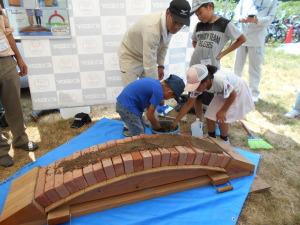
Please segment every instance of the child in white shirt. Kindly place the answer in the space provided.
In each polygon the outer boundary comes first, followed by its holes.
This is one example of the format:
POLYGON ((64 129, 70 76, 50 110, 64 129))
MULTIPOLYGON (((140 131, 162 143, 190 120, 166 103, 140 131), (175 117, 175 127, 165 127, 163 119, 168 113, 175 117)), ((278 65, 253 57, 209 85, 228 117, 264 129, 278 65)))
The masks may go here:
POLYGON ((180 120, 192 107, 197 99, 198 95, 205 91, 213 93, 214 97, 207 109, 204 116, 207 120, 208 135, 212 137, 216 138, 215 131, 216 122, 220 123, 221 137, 224 141, 228 142, 228 135, 229 123, 243 119, 246 114, 255 108, 252 99, 251 92, 245 81, 233 73, 219 70, 214 66, 208 65, 197 64, 192 66, 191 66, 187 72, 187 84, 185 88, 185 91, 191 92, 190 98, 182 108, 179 113, 173 124, 174 128, 180 120))

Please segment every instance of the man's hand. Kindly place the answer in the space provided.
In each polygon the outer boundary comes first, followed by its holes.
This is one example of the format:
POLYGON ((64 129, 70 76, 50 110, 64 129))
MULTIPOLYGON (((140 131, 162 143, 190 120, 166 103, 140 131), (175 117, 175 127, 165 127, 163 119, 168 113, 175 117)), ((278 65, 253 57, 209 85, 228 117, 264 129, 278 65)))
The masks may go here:
POLYGON ((226 112, 223 110, 219 110, 216 115, 216 117, 217 121, 215 122, 224 123, 225 123, 226 117, 226 112))
POLYGON ((161 80, 164 78, 164 67, 160 66, 158 68, 158 79, 161 80))
POLYGON ((18 59, 17 62, 18 66, 20 70, 19 74, 20 76, 24 76, 27 75, 28 71, 28 67, 27 66, 23 60, 24 59, 18 59))

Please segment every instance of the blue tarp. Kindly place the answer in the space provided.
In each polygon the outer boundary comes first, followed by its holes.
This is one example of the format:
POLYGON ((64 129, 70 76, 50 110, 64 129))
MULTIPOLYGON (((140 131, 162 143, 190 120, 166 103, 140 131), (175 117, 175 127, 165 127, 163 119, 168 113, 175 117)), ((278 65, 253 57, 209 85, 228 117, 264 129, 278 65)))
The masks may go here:
MULTIPOLYGON (((159 225, 166 224, 174 225, 178 224, 182 225, 186 224, 193 225, 201 224, 210 225, 232 225, 236 224, 237 220, 254 179, 254 175, 232 180, 231 183, 234 187, 233 191, 217 194, 213 187, 207 186, 173 194, 166 196, 140 202, 112 209, 75 218, 72 218, 72 225, 97 225, 101 224, 118 225, 159 225)), ((122 131, 123 124, 119 121, 106 119, 102 119, 93 126, 78 136, 41 157, 37 161, 27 165, 20 170, 0 185, 0 210, 2 211, 3 206, 12 180, 18 177, 34 167, 39 166, 45 166, 61 158, 63 158, 75 152, 96 144, 102 143, 110 140, 123 138, 122 131)), ((237 151, 257 166, 259 162, 260 156, 237 148, 237 151)))

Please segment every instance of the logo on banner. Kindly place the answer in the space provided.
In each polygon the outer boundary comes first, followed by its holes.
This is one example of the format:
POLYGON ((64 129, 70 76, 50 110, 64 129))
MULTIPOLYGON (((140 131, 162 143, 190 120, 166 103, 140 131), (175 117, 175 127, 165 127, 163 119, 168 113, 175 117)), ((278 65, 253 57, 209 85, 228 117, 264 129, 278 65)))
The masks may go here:
POLYGON ((103 16, 102 18, 101 16, 102 31, 104 35, 123 35, 126 31, 126 17, 124 16, 103 16))
POLYGON ((79 70, 78 57, 75 55, 70 55, 68 56, 53 56, 53 63, 54 73, 67 73, 78 72, 79 70))
POLYGON ((50 45, 50 44, 49 40, 22 40, 22 46, 24 50, 24 53, 26 57, 36 57, 51 56, 50 45))
POLYGON ((144 15, 148 13, 150 13, 151 9, 151 1, 145 0, 126 0, 126 11, 127 15, 144 15))
POLYGON ((91 72, 84 72, 80 73, 81 80, 81 84, 83 89, 100 88, 101 88, 106 86, 105 75, 104 71, 93 71, 91 72))
POLYGON ((84 17, 95 16, 99 16, 100 14, 100 9, 99 2, 101 1, 95 0, 72 0, 73 6, 73 12, 75 17, 84 17))
POLYGON ((39 76, 38 75, 34 76, 30 76, 29 79, 30 86, 30 90, 32 93, 41 92, 49 92, 56 91, 56 87, 55 82, 53 75, 43 75, 39 76))
POLYGON ((79 36, 81 37, 77 37, 78 53, 81 54, 93 54, 102 53, 103 51, 102 41, 102 37, 100 36, 79 36))

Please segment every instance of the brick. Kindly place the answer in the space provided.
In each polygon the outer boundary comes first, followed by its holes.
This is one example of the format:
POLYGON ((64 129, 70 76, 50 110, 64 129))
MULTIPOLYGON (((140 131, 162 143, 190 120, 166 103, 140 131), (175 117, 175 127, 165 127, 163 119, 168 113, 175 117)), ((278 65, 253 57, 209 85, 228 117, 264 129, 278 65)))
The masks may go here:
POLYGON ((196 152, 196 156, 194 162, 195 165, 200 165, 204 154, 204 151, 198 148, 194 147, 193 146, 193 150, 196 152))
POLYGON ((76 159, 81 156, 81 153, 82 152, 78 151, 72 154, 72 158, 73 160, 76 159))
POLYGON ((98 152, 99 150, 98 151, 98 146, 96 145, 94 145, 89 148, 89 152, 98 152))
POLYGON ((90 152, 90 148, 86 148, 80 151, 81 153, 81 155, 86 154, 90 152))
POLYGON ((97 183, 97 180, 94 174, 93 166, 94 165, 90 164, 89 165, 84 167, 83 170, 84 177, 86 181, 89 186, 93 185, 97 183))
POLYGON ((106 158, 101 160, 102 162, 103 167, 105 174, 108 180, 109 179, 110 179, 116 176, 115 172, 111 158, 106 158))
POLYGON ((39 204, 44 207, 44 208, 48 206, 52 203, 48 198, 44 192, 44 190, 46 179, 46 168, 44 167, 42 168, 40 168, 39 171, 37 182, 35 190, 35 199, 38 203, 39 204))
POLYGON ((152 167, 152 156, 150 152, 151 151, 146 150, 144 151, 140 151, 140 153, 143 159, 144 169, 144 170, 151 169, 152 167))
POLYGON ((92 165, 95 177, 97 181, 97 182, 101 182, 106 180, 107 179, 103 168, 102 163, 103 162, 99 161, 98 162, 92 165))
POLYGON ((142 171, 144 168, 143 163, 143 159, 140 153, 136 151, 137 152, 131 152, 131 153, 133 160, 134 172, 142 171))
POLYGON ((127 137, 123 139, 124 141, 124 143, 128 143, 133 141, 133 138, 131 137, 127 137))
POLYGON ((139 135, 141 139, 144 139, 149 138, 150 135, 146 134, 141 134, 139 135))
POLYGON ((113 157, 112 160, 116 176, 120 176, 124 174, 125 173, 124 168, 123 161, 120 155, 113 157))
POLYGON ((129 153, 123 153, 125 154, 121 154, 122 160, 123 158, 125 173, 128 174, 132 173, 134 172, 133 159, 131 154, 129 153))
POLYGON ((229 156, 224 155, 224 158, 222 162, 221 167, 224 168, 227 166, 231 159, 229 156))
POLYGON ((120 144, 124 144, 124 142, 125 144, 124 139, 118 139, 117 141, 116 139, 116 144, 119 145, 120 144))
POLYGON ((160 151, 156 150, 151 150, 150 152, 152 156, 152 167, 155 168, 160 167, 161 165, 161 155, 160 151))
MULTIPOLYGON (((64 184, 64 179, 63 168, 57 168, 55 175, 55 182, 54 186, 56 191, 62 199, 70 195, 70 193, 67 188, 64 184)), ((57 167, 61 161, 57 161, 56 164, 57 167)))
POLYGON ((141 136, 139 135, 135 136, 132 136, 132 139, 133 141, 141 139, 141 136))
POLYGON ((225 157, 225 155, 221 154, 217 154, 218 157, 214 165, 214 166, 219 167, 221 167, 223 160, 225 157))
POLYGON ((79 190, 75 184, 74 182, 73 184, 73 175, 72 171, 69 171, 65 173, 64 174, 63 178, 64 184, 68 190, 70 194, 71 193, 74 193, 78 191, 79 190))
POLYGON ((106 143, 102 143, 102 144, 97 145, 99 151, 102 151, 106 149, 107 148, 107 144, 106 143))
POLYGON ((45 184, 44 191, 46 195, 51 202, 55 202, 61 199, 60 198, 60 197, 56 191, 54 185, 55 185, 55 181, 54 166, 56 165, 52 164, 47 167, 46 177, 46 181, 45 184))
POLYGON ((196 153, 192 148, 188 147, 184 147, 187 151, 187 156, 186 165, 192 165, 194 162, 196 155, 196 153))
POLYGON ((179 156, 179 152, 174 148, 169 148, 170 154, 171 152, 169 165, 172 166, 178 165, 179 156))
POLYGON ((175 147, 178 152, 179 152, 179 156, 178 165, 184 165, 186 164, 187 156, 188 152, 187 151, 184 147, 180 146, 177 146, 175 147))
POLYGON ((170 161, 170 158, 171 154, 169 150, 165 148, 159 148, 158 150, 160 151, 161 155, 161 166, 168 166, 170 161))
POLYGON ((202 157, 201 165, 207 165, 210 158, 211 153, 210 155, 210 153, 204 152, 203 159, 202 157))
POLYGON ((106 141, 107 148, 110 148, 116 146, 117 144, 116 140, 112 140, 107 142, 106 141))
POLYGON ((218 158, 217 154, 215 153, 211 153, 211 155, 207 165, 210 166, 214 166, 218 158))
MULTIPOLYGON (((83 170, 80 168, 76 169, 75 168, 72 172, 73 179, 73 183, 76 185, 79 190, 81 190, 87 187, 88 186, 83 174, 83 170)), ((77 152, 73 154, 73 160, 74 160, 81 156, 80 152, 77 152)))
POLYGON ((87 187, 88 186, 83 174, 83 170, 81 169, 76 169, 72 171, 73 178, 73 182, 77 187, 80 191, 81 190, 87 187))

